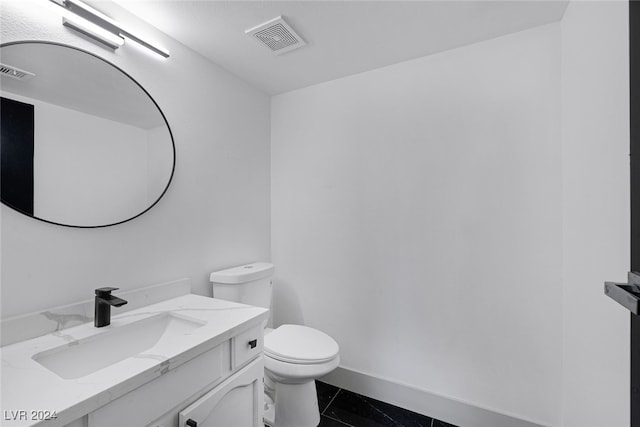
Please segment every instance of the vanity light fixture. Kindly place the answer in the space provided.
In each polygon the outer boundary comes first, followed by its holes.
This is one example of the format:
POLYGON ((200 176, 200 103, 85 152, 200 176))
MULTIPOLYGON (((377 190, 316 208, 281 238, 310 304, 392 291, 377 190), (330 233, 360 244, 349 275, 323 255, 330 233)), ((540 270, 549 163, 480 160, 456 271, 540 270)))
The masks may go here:
POLYGON ((113 49, 116 49, 124 44, 125 39, 131 40, 160 55, 167 59, 170 55, 169 51, 145 40, 124 28, 114 20, 79 0, 49 0, 63 7, 75 16, 69 15, 63 18, 63 25, 70 27, 90 37, 103 43, 113 49))

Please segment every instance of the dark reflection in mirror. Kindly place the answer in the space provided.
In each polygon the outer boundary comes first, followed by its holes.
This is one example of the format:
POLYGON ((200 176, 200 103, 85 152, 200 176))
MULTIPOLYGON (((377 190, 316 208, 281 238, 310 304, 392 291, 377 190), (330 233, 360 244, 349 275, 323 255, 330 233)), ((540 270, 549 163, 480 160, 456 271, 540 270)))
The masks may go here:
POLYGON ((31 217, 56 224, 77 227, 100 227, 125 222, 149 210, 164 194, 172 178, 175 162, 175 149, 170 129, 162 112, 146 91, 126 73, 103 59, 82 50, 50 42, 18 42, 0 46, 2 69, 0 76, 1 116, 1 196, 4 204, 31 217))

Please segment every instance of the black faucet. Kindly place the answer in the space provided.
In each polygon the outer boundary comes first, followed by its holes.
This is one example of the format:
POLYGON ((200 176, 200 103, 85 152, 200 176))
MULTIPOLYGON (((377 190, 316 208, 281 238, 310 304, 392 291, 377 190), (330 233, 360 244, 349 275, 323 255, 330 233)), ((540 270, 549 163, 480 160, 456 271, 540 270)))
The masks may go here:
POLYGON ((100 288, 95 290, 95 302, 94 323, 95 327, 103 327, 109 325, 111 320, 111 306, 119 307, 127 303, 127 301, 111 295, 111 292, 120 288, 108 287, 100 288))

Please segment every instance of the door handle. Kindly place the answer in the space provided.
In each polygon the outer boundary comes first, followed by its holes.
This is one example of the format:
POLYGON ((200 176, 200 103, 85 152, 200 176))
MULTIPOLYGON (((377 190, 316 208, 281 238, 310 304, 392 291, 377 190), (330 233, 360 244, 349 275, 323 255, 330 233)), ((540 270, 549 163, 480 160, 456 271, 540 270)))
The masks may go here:
POLYGON ((635 272, 628 272, 628 283, 605 282, 605 294, 623 306, 636 315, 640 314, 640 274, 635 272))

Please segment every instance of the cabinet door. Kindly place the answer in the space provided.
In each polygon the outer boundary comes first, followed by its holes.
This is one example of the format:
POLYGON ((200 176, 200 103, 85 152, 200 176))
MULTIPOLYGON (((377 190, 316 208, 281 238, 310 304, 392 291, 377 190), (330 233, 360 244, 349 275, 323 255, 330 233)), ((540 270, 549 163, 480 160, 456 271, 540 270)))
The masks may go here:
POLYGON ((263 426, 263 369, 264 363, 261 355, 258 359, 239 371, 235 374, 188 407, 179 413, 179 427, 256 427, 263 426))

